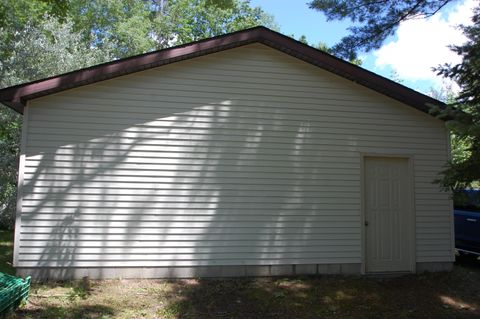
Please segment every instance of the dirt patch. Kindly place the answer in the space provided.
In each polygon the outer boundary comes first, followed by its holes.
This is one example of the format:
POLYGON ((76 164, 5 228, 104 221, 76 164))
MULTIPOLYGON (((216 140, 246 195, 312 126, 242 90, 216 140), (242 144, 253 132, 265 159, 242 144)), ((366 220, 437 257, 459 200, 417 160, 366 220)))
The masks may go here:
POLYGON ((453 271, 448 273, 433 273, 386 279, 356 277, 324 276, 297 278, 271 278, 210 280, 202 279, 180 280, 115 280, 93 281, 86 287, 81 281, 64 283, 55 283, 33 286, 29 304, 16 312, 15 318, 96 318, 100 319, 115 318, 326 318, 330 317, 344 318, 480 318, 480 264, 473 263, 465 265, 456 265, 453 271))

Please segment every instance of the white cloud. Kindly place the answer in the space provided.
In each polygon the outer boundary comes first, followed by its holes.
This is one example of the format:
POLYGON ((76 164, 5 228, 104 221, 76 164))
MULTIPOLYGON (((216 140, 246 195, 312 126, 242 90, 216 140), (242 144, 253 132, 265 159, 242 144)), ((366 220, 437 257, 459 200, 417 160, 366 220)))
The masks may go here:
POLYGON ((422 80, 431 80, 439 84, 442 82, 442 78, 437 76, 432 70, 432 68, 445 63, 459 63, 462 59, 447 47, 453 44, 461 44, 467 40, 457 26, 460 24, 471 24, 471 17, 473 12, 473 8, 478 5, 478 0, 465 0, 464 2, 446 13, 435 15, 428 19, 419 19, 411 20, 401 23, 397 31, 397 39, 388 43, 375 52, 374 55, 376 57, 375 66, 379 68, 383 68, 389 66, 395 70, 400 78, 411 81, 422 80))

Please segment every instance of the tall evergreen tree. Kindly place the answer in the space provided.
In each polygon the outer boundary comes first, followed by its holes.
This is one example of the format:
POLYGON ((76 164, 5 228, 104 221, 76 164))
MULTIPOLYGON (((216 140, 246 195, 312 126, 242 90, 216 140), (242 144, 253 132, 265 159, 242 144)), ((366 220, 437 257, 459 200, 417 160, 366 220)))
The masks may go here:
MULTIPOLYGON (((472 25, 461 27, 468 40, 465 44, 451 48, 462 57, 462 62, 456 65, 446 64, 437 68, 438 73, 457 82, 460 87, 460 92, 457 98, 444 110, 432 108, 431 112, 447 120, 447 124, 452 134, 453 145, 458 148, 454 149, 455 157, 447 164, 438 181, 446 189, 459 189, 478 184, 480 180, 480 6, 473 11, 472 25)), ((458 2, 454 0, 403 0, 399 1, 391 0, 380 1, 360 0, 313 0, 309 6, 324 13, 328 20, 336 20, 349 19, 353 22, 353 26, 349 28, 350 33, 331 49, 338 55, 350 59, 360 52, 379 48, 388 36, 393 35, 401 22, 411 19, 427 18, 437 13, 449 3, 458 2)))
POLYGON ((459 46, 453 46, 452 50, 462 57, 462 62, 456 65, 445 64, 437 69, 439 74, 454 80, 460 87, 460 92, 454 102, 450 104, 446 110, 439 112, 440 116, 446 116, 450 117, 449 126, 454 135, 454 142, 458 143, 465 148, 464 154, 459 158, 453 160, 448 164, 447 168, 443 173, 443 177, 440 181, 444 187, 456 189, 460 188, 464 188, 480 181, 480 7, 476 7, 472 21, 474 23, 469 26, 462 26, 463 31, 469 41, 459 46))
POLYGON ((459 0, 384 0, 380 1, 364 0, 314 0, 309 3, 310 8, 317 10, 325 14, 328 21, 349 19, 353 25, 347 29, 351 32, 346 36, 336 45, 332 49, 335 53, 345 59, 350 60, 355 59, 358 51, 363 51, 367 52, 379 48, 387 37, 394 34, 401 22, 412 19, 427 18, 437 13, 448 4, 459 0))

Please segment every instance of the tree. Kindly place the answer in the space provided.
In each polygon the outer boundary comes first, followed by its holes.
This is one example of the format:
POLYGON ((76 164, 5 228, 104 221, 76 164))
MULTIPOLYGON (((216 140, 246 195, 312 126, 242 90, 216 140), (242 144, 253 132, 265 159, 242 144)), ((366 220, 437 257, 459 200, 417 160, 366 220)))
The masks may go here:
POLYGON ((441 117, 448 117, 451 119, 448 123, 449 127, 453 134, 453 142, 462 146, 465 150, 461 156, 456 156, 449 162, 440 182, 444 187, 453 189, 464 188, 480 181, 480 6, 474 10, 473 25, 469 26, 462 26, 462 30, 468 39, 463 45, 451 47, 455 52, 462 57, 462 63, 455 65, 446 64, 436 69, 439 74, 454 80, 460 87, 460 92, 453 103, 450 103, 446 110, 431 110, 437 113, 441 117))
POLYGON ((432 16, 438 12, 449 3, 457 0, 401 0, 403 1, 391 0, 375 1, 369 0, 314 0, 309 3, 310 8, 320 11, 326 15, 327 21, 349 19, 353 22, 353 26, 349 27, 350 34, 345 37, 336 45, 332 48, 336 55, 348 60, 352 60, 356 58, 358 51, 362 50, 367 52, 373 49, 378 49, 386 38, 394 34, 401 22, 412 19, 416 19, 420 17, 425 18, 432 16))
MULTIPOLYGON (((58 19, 50 16, 44 16, 45 22, 36 26, 32 23, 28 23, 11 34, 10 41, 0 43, 0 53, 8 52, 0 64, 0 88, 42 78, 107 61, 111 58, 99 49, 91 48, 83 42, 81 34, 72 31, 73 23, 69 21, 62 22, 58 19)), ((21 116, 12 110, 4 106, 0 106, 0 228, 8 228, 13 226, 13 219, 16 202, 16 190, 21 122, 21 116)))
MULTIPOLYGON (((251 8, 247 0, 118 0, 102 1, 80 0, 72 2, 64 0, 4 0, 0 6, 0 88, 47 77, 111 60, 154 50, 259 25, 265 25, 276 29, 273 18, 264 13, 260 8, 251 8)), ((0 105, 0 228, 12 227, 16 201, 16 190, 21 117, 10 109, 0 105)))
MULTIPOLYGON (((66 16, 67 10, 67 1, 63 0, 2 0, 0 4, 0 43, 10 43, 12 40, 15 34, 14 30, 18 30, 28 23, 31 24, 39 24, 43 19, 45 14, 62 20, 66 16)), ((12 51, 1 50, 0 53, 0 61, 4 61, 5 58, 8 58, 12 51)))
MULTIPOLYGON (((313 45, 309 43, 305 35, 301 35, 298 40, 300 42, 304 44, 305 44, 332 55, 336 55, 332 47, 330 47, 324 42, 320 41, 317 45, 313 45)), ((362 60, 358 58, 354 58, 354 59, 349 60, 349 62, 358 66, 361 66, 363 62, 362 60)), ((290 35, 291 38, 295 38, 294 35, 290 35)))
POLYGON ((146 1, 130 0, 121 0, 99 1, 81 0, 74 3, 69 13, 75 24, 75 30, 82 33, 85 41, 96 47, 111 50, 116 58, 120 58, 202 39, 247 28, 260 25, 276 28, 273 18, 258 8, 250 8, 249 1, 241 0, 150 0, 146 1))
MULTIPOLYGON (((443 188, 455 190, 473 185, 480 180, 480 6, 474 10, 473 25, 461 27, 468 40, 465 44, 451 48, 462 57, 462 62, 454 66, 447 64, 437 68, 438 74, 456 81, 460 88, 460 92, 457 98, 444 110, 432 107, 431 113, 447 120, 447 125, 451 132, 454 155, 453 159, 447 163, 446 168, 437 181, 443 188)), ((381 1, 359 0, 313 0, 309 6, 326 14, 328 20, 349 18, 354 24, 350 29, 350 33, 332 48, 339 55, 345 58, 350 58, 360 51, 367 51, 379 48, 387 37, 394 34, 400 23, 410 19, 430 17, 455 0, 407 0, 397 1, 391 0, 381 1)))

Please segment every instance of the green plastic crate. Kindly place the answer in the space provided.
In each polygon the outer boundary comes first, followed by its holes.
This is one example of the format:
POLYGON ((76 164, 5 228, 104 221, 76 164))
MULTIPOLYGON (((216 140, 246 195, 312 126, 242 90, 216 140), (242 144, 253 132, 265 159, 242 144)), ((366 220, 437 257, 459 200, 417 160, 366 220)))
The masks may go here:
POLYGON ((9 312, 15 310, 23 301, 27 302, 30 288, 30 282, 31 278, 27 277, 26 279, 19 278, 9 275, 0 272, 0 316, 2 316, 9 312))

